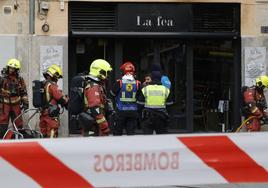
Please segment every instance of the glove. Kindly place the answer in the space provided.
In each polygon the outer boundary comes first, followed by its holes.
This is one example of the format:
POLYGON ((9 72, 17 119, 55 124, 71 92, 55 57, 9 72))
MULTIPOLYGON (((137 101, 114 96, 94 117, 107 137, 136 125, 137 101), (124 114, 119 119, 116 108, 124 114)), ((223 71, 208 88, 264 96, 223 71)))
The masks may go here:
POLYGON ((115 114, 115 112, 112 101, 111 99, 107 99, 107 103, 106 114, 108 116, 110 116, 115 114))
POLYGON ((66 109, 67 111, 68 109, 68 105, 69 99, 67 95, 64 96, 57 101, 59 105, 60 103, 61 107, 66 109))
POLYGON ((68 102, 64 104, 64 107, 67 111, 68 109, 69 103, 68 102))
POLYGON ((107 116, 110 117, 114 116, 116 113, 116 111, 112 110, 114 111, 109 111, 109 113, 107 113, 107 116))
POLYGON ((65 95, 64 97, 67 104, 69 102, 69 98, 68 95, 65 95))
POLYGON ((99 136, 108 136, 110 132, 109 125, 108 127, 108 122, 107 121, 100 124, 99 125, 99 136))
POLYGON ((65 96, 65 100, 66 102, 64 106, 66 110, 68 110, 69 100, 69 98, 66 94, 65 96))

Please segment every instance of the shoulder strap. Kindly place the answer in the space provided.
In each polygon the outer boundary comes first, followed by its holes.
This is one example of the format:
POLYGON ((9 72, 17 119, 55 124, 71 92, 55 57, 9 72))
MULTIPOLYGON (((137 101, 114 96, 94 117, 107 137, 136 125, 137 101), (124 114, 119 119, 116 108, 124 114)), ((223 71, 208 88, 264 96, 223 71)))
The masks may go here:
POLYGON ((84 83, 85 81, 84 88, 85 89, 90 88, 94 86, 94 82, 93 82, 89 80, 85 80, 84 83))
POLYGON ((136 85, 137 91, 139 89, 140 81, 136 80, 136 85))
POLYGON ((45 81, 44 82, 44 86, 45 100, 48 104, 51 102, 52 98, 53 97, 49 98, 50 97, 49 94, 48 89, 51 84, 51 82, 47 80, 45 81))

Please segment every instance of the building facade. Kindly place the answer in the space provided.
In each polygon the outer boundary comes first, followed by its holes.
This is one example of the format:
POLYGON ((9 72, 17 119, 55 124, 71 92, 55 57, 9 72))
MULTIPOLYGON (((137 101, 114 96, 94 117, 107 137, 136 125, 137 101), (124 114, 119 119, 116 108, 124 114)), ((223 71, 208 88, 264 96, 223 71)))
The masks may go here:
MULTIPOLYGON (((111 79, 111 83, 120 76, 119 66, 126 60, 131 61, 136 65, 138 79, 143 80, 144 75, 149 72, 154 63, 160 64, 164 73, 168 75, 172 82, 172 91, 175 103, 170 109, 171 120, 169 127, 170 132, 220 131, 238 127, 241 119, 239 110, 241 85, 250 85, 258 75, 266 74, 268 38, 268 0, 226 0, 218 1, 208 0, 198 1, 194 0, 152 1, 139 1, 134 3, 130 1, 107 1, 109 2, 82 0, 29 0, 1 0, 0 5, 0 64, 1 69, 10 57, 16 57, 22 61, 22 75, 27 81, 30 100, 32 93, 31 89, 33 80, 42 78, 42 70, 52 63, 56 63, 62 66, 64 74, 63 82, 61 83, 64 93, 68 93, 68 85, 70 78, 79 72, 88 71, 90 63, 94 58, 105 58, 113 65, 114 71, 111 79)), ((64 113, 61 132, 62 136, 68 136, 68 114, 64 113)))

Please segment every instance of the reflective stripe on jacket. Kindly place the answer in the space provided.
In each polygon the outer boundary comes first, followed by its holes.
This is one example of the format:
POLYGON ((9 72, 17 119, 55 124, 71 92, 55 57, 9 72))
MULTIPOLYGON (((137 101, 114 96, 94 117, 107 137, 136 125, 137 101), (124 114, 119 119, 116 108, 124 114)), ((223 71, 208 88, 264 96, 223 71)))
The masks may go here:
POLYGON ((59 100, 64 97, 63 93, 62 92, 58 87, 57 83, 47 80, 46 82, 45 80, 45 87, 44 85, 45 93, 45 98, 46 104, 50 103, 51 104, 56 105, 58 104, 58 100, 59 100))

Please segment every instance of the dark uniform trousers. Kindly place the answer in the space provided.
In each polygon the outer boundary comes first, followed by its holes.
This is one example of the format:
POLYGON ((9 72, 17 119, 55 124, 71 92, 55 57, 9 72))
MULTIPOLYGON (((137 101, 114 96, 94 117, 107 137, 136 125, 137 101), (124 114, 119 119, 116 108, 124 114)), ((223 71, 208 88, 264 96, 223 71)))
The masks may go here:
POLYGON ((134 135, 135 133, 136 128, 138 123, 138 113, 136 111, 130 112, 122 112, 118 111, 116 115, 116 123, 114 127, 113 128, 113 135, 118 136, 119 136, 123 135, 123 131, 125 128, 127 136, 128 135, 134 135))
POLYGON ((142 126, 143 133, 147 135, 152 134, 155 130, 156 134, 166 134, 167 132, 167 116, 163 113, 165 112, 153 112, 149 110, 144 110, 143 114, 143 118, 141 126, 142 126))

